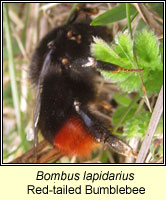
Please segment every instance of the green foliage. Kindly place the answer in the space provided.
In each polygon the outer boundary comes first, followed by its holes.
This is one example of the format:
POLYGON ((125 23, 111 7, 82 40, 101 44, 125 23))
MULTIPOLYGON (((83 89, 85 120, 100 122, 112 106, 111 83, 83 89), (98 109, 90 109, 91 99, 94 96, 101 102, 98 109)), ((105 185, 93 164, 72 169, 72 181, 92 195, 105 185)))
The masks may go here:
MULTIPOLYGON (((153 32, 146 29, 142 29, 144 30, 137 32, 132 42, 128 34, 129 33, 118 33, 113 44, 109 45, 101 39, 97 38, 94 38, 94 43, 91 44, 91 51, 94 57, 99 60, 117 65, 123 68, 133 69, 137 67, 143 69, 143 72, 141 72, 141 76, 148 96, 158 93, 163 83, 163 75, 162 52, 162 45, 159 45, 159 43, 153 32)), ((127 93, 133 92, 137 92, 139 94, 139 98, 144 95, 139 77, 139 72, 129 72, 111 73, 110 71, 106 71, 100 70, 105 79, 111 79, 112 82, 117 83, 117 86, 125 92, 121 94, 115 94, 114 98, 120 106, 114 111, 112 122, 115 127, 115 131, 120 126, 124 127, 124 132, 128 138, 134 137, 138 137, 142 138, 145 134, 148 126, 151 115, 143 106, 137 111, 138 107, 138 103, 134 102, 131 107, 132 99, 128 97, 127 93)))
MULTIPOLYGON (((123 106, 119 106, 116 110, 113 116, 113 120, 112 121, 114 125, 117 125, 119 121, 120 121, 122 116, 126 114, 125 113, 128 111, 128 107, 123 106)), ((134 105, 132 109, 131 108, 124 120, 122 121, 121 126, 124 126, 127 121, 130 121, 134 114, 136 110, 137 106, 138 105, 134 105)))
POLYGON ((121 123, 121 127, 122 125, 124 128, 124 132, 129 138, 136 137, 142 137, 144 136, 147 129, 151 114, 143 109, 141 109, 141 111, 137 113, 138 106, 137 102, 134 103, 130 109, 130 105, 132 101, 126 94, 121 94, 119 97, 116 93, 114 96, 114 98, 120 105, 116 110, 114 114, 113 115, 113 119, 112 121, 115 126, 117 126, 123 115, 125 117, 121 123), (127 112, 127 116, 126 114, 127 112))
POLYGON ((143 111, 136 115, 134 115, 130 118, 131 119, 127 121, 125 125, 124 131, 127 135, 127 136, 131 138, 134 137, 138 137, 143 138, 141 137, 145 136, 145 132, 147 129, 148 125, 151 115, 149 112, 143 111))
MULTIPOLYGON (((97 26, 98 25, 104 25, 110 23, 112 23, 116 21, 121 20, 125 18, 126 18, 125 3, 120 4, 122 5, 116 6, 117 7, 113 8, 112 9, 107 11, 93 20, 91 23, 91 25, 97 26)), ((135 7, 130 4, 131 15, 135 14, 137 12, 135 8, 135 7)))
MULTIPOLYGON (((23 153, 29 149, 29 141, 26 140, 25 128, 29 122, 29 114, 21 112, 21 105, 20 103, 22 94, 21 93, 21 85, 22 75, 21 70, 26 70, 22 68, 22 64, 28 63, 23 58, 19 48, 18 41, 13 37, 13 33, 16 27, 15 22, 13 27, 13 21, 10 15, 11 10, 17 17, 17 13, 20 9, 21 3, 16 6, 14 4, 6 3, 3 6, 4 13, 3 11, 4 18, 3 25, 4 38, 3 55, 3 75, 4 79, 3 104, 6 109, 4 109, 4 128, 3 133, 4 137, 3 142, 3 157, 5 160, 5 162, 8 162, 8 158, 12 155, 13 159, 19 153, 23 153)), ((21 39, 21 34, 18 34, 20 38, 20 44, 23 43, 21 39)), ((19 33, 22 31, 19 29, 19 33)))
MULTIPOLYGON (((140 137, 142 138, 145 134, 146 129, 147 129, 151 114, 150 113, 143 110, 137 114, 136 113, 138 105, 135 103, 129 111, 128 113, 120 125, 124 127, 124 132, 129 138, 136 137, 140 137)), ((128 104, 124 105, 124 102, 122 106, 121 104, 116 110, 113 116, 113 121, 112 121, 114 125, 117 125, 118 123, 121 119, 121 117, 125 115, 125 114, 128 110, 128 104)), ((132 100, 124 96, 123 98, 125 98, 129 100, 132 100)))
MULTIPOLYGON (((110 46, 100 39, 98 38, 94 38, 94 42, 91 46, 92 53, 97 60, 101 60, 107 62, 118 65, 118 66, 130 69, 136 67, 134 59, 133 48, 137 58, 137 63, 139 68, 143 69, 142 77, 144 83, 146 87, 147 95, 151 95, 154 93, 158 93, 161 87, 163 80, 162 76, 163 70, 163 66, 162 64, 159 46, 157 39, 152 32, 147 30, 144 30, 136 34, 134 42, 134 46, 127 33, 119 33, 115 39, 115 43, 110 46)), ((139 91, 142 95, 142 90, 139 78, 138 72, 127 72, 113 73, 105 71, 101 71, 102 74, 106 79, 111 78, 113 82, 117 83, 118 87, 124 91, 128 92, 139 91)))
POLYGON ((149 68, 152 70, 160 70, 161 72, 162 68, 161 58, 160 56, 159 47, 157 39, 154 35, 154 33, 150 31, 148 31, 144 29, 142 32, 138 32, 136 36, 135 41, 134 50, 136 51, 137 55, 137 59, 139 64, 143 69, 145 68, 149 68))
POLYGON ((113 96, 113 97, 116 101, 118 103, 123 106, 129 106, 132 100, 128 97, 127 96, 125 93, 120 94, 116 94, 116 92, 113 96))

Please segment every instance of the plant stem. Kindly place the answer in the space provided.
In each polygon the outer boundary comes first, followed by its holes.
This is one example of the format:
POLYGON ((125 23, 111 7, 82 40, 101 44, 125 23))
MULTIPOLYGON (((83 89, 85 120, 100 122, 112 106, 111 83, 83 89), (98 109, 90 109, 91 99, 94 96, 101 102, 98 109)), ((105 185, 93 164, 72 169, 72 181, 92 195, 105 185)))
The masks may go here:
MULTIPOLYGON (((134 12, 136 13, 131 17, 131 23, 133 21, 138 14, 138 11, 134 12)), ((126 29, 127 29, 128 25, 127 23, 122 30, 123 33, 126 29)))
POLYGON ((143 142, 137 158, 136 163, 144 163, 145 160, 150 147, 151 141, 153 137, 158 124, 162 113, 163 111, 163 85, 162 87, 159 94, 155 107, 150 120, 147 131, 146 130, 146 135, 143 142))
POLYGON ((21 113, 20 107, 19 96, 16 80, 15 69, 13 55, 12 41, 11 34, 9 19, 8 9, 8 5, 6 2, 4 5, 4 21, 5 23, 6 41, 8 56, 9 70, 11 85, 12 94, 13 102, 15 110, 16 120, 18 132, 20 136, 22 142, 23 144, 23 140, 24 142, 25 137, 22 131, 21 113))
MULTIPOLYGON (((134 44, 132 30, 131 24, 130 11, 130 3, 126 3, 126 12, 128 23, 128 27, 130 35, 131 40, 133 44, 133 57, 134 63, 133 61, 134 68, 137 68, 138 70, 138 65, 137 58, 136 54, 134 50, 134 44)), ((150 111, 151 112, 152 112, 148 97, 147 98, 146 88, 144 86, 141 74, 139 73, 138 75, 140 80, 141 86, 144 93, 145 102, 147 105, 150 111)))
POLYGON ((130 35, 131 40, 133 40, 132 30, 131 25, 130 12, 130 3, 126 3, 126 12, 128 23, 128 28, 130 35))

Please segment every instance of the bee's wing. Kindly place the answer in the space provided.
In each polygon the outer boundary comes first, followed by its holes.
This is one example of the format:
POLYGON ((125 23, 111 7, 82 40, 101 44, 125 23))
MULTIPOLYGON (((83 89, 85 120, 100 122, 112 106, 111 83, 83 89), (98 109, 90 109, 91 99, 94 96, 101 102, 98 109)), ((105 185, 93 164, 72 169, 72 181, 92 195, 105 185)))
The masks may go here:
POLYGON ((37 87, 36 91, 36 95, 34 104, 33 121, 34 140, 34 147, 35 163, 37 160, 37 153, 38 137, 38 125, 40 112, 41 102, 41 96, 43 83, 45 75, 48 73, 51 63, 50 54, 51 56, 52 50, 50 50, 47 55, 43 64, 43 65, 39 78, 37 87))

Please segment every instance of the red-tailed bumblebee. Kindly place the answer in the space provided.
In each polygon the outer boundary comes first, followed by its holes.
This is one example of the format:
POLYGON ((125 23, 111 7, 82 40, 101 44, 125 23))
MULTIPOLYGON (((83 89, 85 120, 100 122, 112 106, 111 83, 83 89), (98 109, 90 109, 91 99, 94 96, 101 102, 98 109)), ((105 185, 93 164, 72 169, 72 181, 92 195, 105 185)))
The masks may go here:
POLYGON ((68 21, 67 24, 54 29, 45 36, 41 41, 33 54, 30 66, 30 76, 37 89, 34 112, 34 129, 36 135, 38 130, 39 129, 46 140, 47 140, 60 152, 65 155, 70 156, 74 155, 84 157, 89 156, 93 149, 101 142, 108 144, 114 150, 127 156, 132 150, 129 146, 110 133, 108 129, 89 108, 88 104, 96 100, 97 93, 97 89, 95 84, 95 80, 98 75, 96 68, 112 71, 119 71, 120 67, 103 62, 95 60, 90 53, 90 45, 93 40, 93 36, 97 36, 105 40, 111 39, 108 35, 106 27, 96 27, 90 26, 90 18, 86 16, 86 20, 82 22, 76 22, 77 17, 82 11, 86 14, 95 13, 94 9, 90 9, 83 7, 85 8, 77 8, 68 21))

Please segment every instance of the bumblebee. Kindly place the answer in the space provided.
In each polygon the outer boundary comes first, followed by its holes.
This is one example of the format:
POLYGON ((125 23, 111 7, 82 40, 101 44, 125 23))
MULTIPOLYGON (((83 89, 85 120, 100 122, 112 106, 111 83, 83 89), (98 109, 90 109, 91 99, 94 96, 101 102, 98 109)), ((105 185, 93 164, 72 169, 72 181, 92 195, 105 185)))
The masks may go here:
POLYGON ((95 101, 97 97, 97 90, 95 80, 98 75, 97 68, 109 71, 119 71, 121 67, 100 61, 95 60, 91 54, 90 45, 93 41, 93 37, 98 37, 104 40, 110 40, 110 36, 107 31, 106 27, 97 26, 97 27, 90 26, 90 17, 86 17, 86 20, 80 22, 76 21, 81 12, 86 15, 92 13, 96 13, 96 10, 84 7, 82 8, 78 7, 71 16, 66 24, 54 29, 43 38, 35 50, 32 57, 30 67, 30 75, 32 83, 36 85, 36 97, 34 109, 34 127, 35 135, 40 130, 44 138, 50 142, 58 151, 67 156, 74 156, 86 157, 90 155, 93 150, 97 147, 99 143, 104 143, 109 145, 115 151, 122 154, 127 155, 132 151, 131 147, 126 144, 113 135, 103 123, 89 108, 89 104, 95 101))

